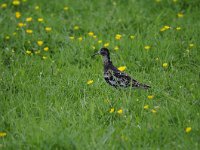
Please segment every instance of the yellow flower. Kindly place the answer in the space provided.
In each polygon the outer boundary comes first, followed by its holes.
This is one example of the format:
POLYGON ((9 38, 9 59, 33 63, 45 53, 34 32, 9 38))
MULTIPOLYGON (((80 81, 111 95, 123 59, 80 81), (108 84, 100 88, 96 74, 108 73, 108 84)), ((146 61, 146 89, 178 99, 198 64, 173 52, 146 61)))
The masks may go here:
POLYGON ((42 46, 43 45, 43 41, 37 41, 38 46, 42 46))
POLYGON ((153 99, 154 97, 154 95, 148 95, 147 98, 149 99, 153 99))
POLYGON ((190 43, 192 44, 189 44, 189 46, 190 48, 194 47, 194 44, 190 43))
POLYGON ((116 40, 120 40, 122 37, 122 35, 118 34, 116 34, 115 38, 116 40))
POLYGON ((18 26, 21 27, 25 26, 25 24, 20 22, 19 24, 18 22, 18 26))
POLYGON ((115 45, 114 50, 118 51, 116 50, 119 50, 119 48, 120 47, 116 46, 115 45))
POLYGON ((35 6, 35 10, 38 10, 40 7, 39 6, 35 6))
POLYGON ((16 18, 20 18, 21 17, 21 13, 20 12, 16 12, 15 14, 16 18))
POLYGON ((149 105, 145 105, 144 108, 144 109, 148 109, 149 107, 149 105))
POLYGON ((170 26, 166 25, 160 29, 161 32, 165 31, 171 28, 170 26))
POLYGON ((96 39, 98 37, 95 35, 93 35, 93 38, 96 39))
POLYGON ((4 137, 8 134, 6 132, 0 132, 0 137, 4 137))
POLYGON ((70 40, 74 40, 75 37, 74 36, 70 36, 69 38, 70 40))
POLYGON ((93 32, 89 32, 88 35, 90 36, 94 36, 94 33, 93 32))
POLYGON ((26 18, 27 23, 28 22, 31 22, 32 21, 32 17, 30 17, 26 18))
POLYGON ((112 113, 113 113, 115 109, 113 108, 111 108, 109 112, 112 113))
POLYGON ((31 34, 33 33, 33 30, 28 29, 27 28, 26 33, 31 34))
POLYGON ((29 49, 28 51, 27 49, 26 54, 31 55, 32 53, 29 49))
POLYGON ((127 67, 125 66, 121 66, 117 68, 119 69, 118 70, 122 71, 126 70, 127 67))
POLYGON ((1 3, 1 8, 6 8, 7 6, 6 2, 5 4, 4 2, 2 5, 1 3))
POLYGON ((185 127, 185 132, 187 133, 191 132, 192 128, 191 127, 187 127, 186 129, 185 127))
POLYGON ((78 40, 81 41, 84 39, 81 37, 79 37, 78 40))
POLYGON ((95 50, 97 48, 94 46, 92 46, 92 49, 95 50))
POLYGON ((102 40, 98 40, 98 43, 101 44, 102 42, 102 40))
POLYGON ((40 54, 40 50, 36 50, 38 51, 35 51, 35 54, 40 54))
POLYGON ((14 36, 18 33, 15 32, 13 32, 13 36, 14 36))
POLYGON ((123 112, 122 108, 121 110, 120 108, 117 112, 118 114, 122 114, 123 112))
POLYGON ((95 81, 91 80, 88 80, 87 83, 89 85, 93 83, 95 81))
POLYGON ((152 113, 156 113, 157 111, 154 109, 151 110, 152 113))
POLYGON ((176 27, 176 30, 181 30, 181 27, 176 27))
POLYGON ((70 8, 67 6, 65 6, 64 9, 66 11, 70 8))
POLYGON ((180 18, 181 18, 185 15, 181 12, 176 15, 180 18))
POLYGON ((79 26, 75 25, 77 26, 74 26, 74 30, 79 30, 79 26))
POLYGON ((49 47, 44 47, 44 51, 48 51, 49 49, 49 47))
POLYGON ((11 3, 16 6, 20 5, 20 1, 19 0, 15 0, 11 3))
POLYGON ((168 68, 168 63, 163 63, 162 67, 163 65, 163 68, 168 68))
POLYGON ((10 39, 10 36, 6 36, 5 39, 8 40, 10 39))
POLYGON ((152 47, 147 45, 143 48, 146 50, 148 50, 152 47))
POLYGON ((42 59, 46 60, 48 58, 45 56, 43 56, 42 59))
POLYGON ((45 29, 48 33, 49 32, 53 29, 50 27, 45 27, 45 29))
POLYGON ((109 43, 105 43, 104 46, 104 47, 108 47, 109 45, 109 43))
POLYGON ((38 22, 43 22, 45 20, 42 18, 38 18, 38 22))
POLYGON ((134 35, 130 35, 130 39, 134 39, 136 37, 134 35))

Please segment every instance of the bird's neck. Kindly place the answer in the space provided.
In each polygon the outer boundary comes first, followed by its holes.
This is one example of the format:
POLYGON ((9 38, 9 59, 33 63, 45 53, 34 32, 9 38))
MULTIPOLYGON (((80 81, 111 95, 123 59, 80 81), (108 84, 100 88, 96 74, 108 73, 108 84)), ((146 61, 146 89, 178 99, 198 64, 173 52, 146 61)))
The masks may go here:
POLYGON ((109 56, 107 55, 105 56, 103 56, 103 60, 104 66, 106 66, 113 63, 111 62, 113 61, 111 61, 109 56))

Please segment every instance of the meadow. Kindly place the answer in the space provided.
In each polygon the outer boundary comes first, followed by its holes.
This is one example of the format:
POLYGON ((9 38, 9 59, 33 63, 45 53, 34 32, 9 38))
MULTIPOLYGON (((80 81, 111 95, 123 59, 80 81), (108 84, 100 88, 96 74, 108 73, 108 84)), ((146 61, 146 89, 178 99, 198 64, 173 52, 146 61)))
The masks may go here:
POLYGON ((200 148, 200 94, 199 90, 200 84, 200 14, 200 0, 98 0, 60 0, 56 1, 40 0, 0 0, 0 149, 114 149, 175 149, 196 150, 200 148), (115 65, 139 81, 151 86, 150 90, 136 89, 116 89, 108 85, 103 78, 103 68, 102 59, 99 55, 92 59, 91 55, 103 47, 107 47, 110 51, 112 60, 115 65))

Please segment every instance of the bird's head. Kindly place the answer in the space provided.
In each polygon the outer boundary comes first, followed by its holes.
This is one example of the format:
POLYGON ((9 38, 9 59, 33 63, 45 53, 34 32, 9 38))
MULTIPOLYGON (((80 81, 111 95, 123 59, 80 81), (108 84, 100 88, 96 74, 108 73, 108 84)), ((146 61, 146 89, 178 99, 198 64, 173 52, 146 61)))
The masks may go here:
POLYGON ((102 48, 97 52, 92 56, 98 55, 107 56, 109 56, 109 50, 106 48, 102 48))

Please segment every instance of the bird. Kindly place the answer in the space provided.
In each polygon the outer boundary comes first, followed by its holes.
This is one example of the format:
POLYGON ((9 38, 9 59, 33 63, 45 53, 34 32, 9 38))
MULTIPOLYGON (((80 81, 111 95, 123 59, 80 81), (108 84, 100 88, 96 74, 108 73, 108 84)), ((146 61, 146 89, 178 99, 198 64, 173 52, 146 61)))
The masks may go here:
POLYGON ((108 49, 104 47, 97 52, 92 55, 93 57, 97 55, 101 55, 103 57, 104 73, 104 78, 107 83, 112 86, 116 88, 121 87, 127 88, 128 87, 136 88, 149 89, 150 87, 150 86, 139 82, 124 72, 121 71, 114 66, 110 58, 110 53, 108 49))

